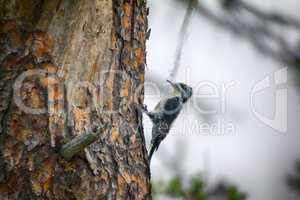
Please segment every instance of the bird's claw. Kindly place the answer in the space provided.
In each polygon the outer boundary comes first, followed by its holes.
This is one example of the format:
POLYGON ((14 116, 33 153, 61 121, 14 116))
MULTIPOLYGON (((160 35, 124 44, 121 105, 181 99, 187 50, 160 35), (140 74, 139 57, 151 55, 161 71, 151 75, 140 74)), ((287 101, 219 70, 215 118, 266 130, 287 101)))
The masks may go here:
POLYGON ((144 112, 148 112, 148 110, 147 105, 143 104, 142 105, 142 109, 144 112))
POLYGON ((141 105, 137 104, 137 109, 141 111, 141 112, 148 113, 148 110, 146 105, 144 104, 141 105))

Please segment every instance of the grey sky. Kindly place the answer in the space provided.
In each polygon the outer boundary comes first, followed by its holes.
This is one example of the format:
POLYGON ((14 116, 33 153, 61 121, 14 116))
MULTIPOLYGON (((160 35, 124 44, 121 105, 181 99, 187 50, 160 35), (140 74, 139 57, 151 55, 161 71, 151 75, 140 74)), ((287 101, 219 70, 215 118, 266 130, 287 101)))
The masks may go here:
MULTIPOLYGON (((217 109, 218 114, 205 116, 199 118, 186 111, 176 122, 172 133, 162 144, 160 149, 154 156, 151 166, 154 179, 167 178, 173 175, 171 163, 166 161, 166 156, 174 159, 174 153, 178 147, 178 141, 184 141, 184 156, 182 156, 182 171, 186 176, 199 172, 205 172, 210 183, 225 179, 237 184, 245 191, 249 193, 250 200, 271 200, 293 199, 293 195, 289 193, 284 184, 285 175, 292 170, 293 163, 296 159, 300 159, 299 132, 299 95, 300 91, 291 80, 291 69, 288 75, 288 129, 287 133, 281 133, 269 127, 255 117, 250 105, 251 91, 256 84, 270 75, 271 79, 274 72, 285 67, 269 58, 260 54, 246 41, 238 38, 230 33, 213 25, 209 22, 193 14, 183 52, 179 75, 176 80, 186 82, 187 79, 194 87, 202 81, 208 82, 218 87, 231 82, 235 84, 227 90, 225 100, 226 109, 223 113, 220 108, 220 101, 210 99, 202 101, 201 108, 210 109, 217 109), (205 123, 209 126, 218 126, 218 122, 226 126, 231 125, 236 129, 233 134, 218 135, 193 128, 197 124, 205 123)), ((173 64, 179 29, 185 10, 179 7, 170 0, 153 0, 148 2, 150 7, 150 27, 152 31, 148 47, 148 68, 146 72, 147 80, 155 79, 163 81, 168 77, 173 64)), ((300 17, 300 4, 298 0, 270 0, 262 1, 256 0, 250 2, 256 4, 267 10, 275 9, 281 12, 300 17)), ((272 87, 257 94, 254 99, 255 110, 266 115, 271 118, 274 113, 275 101, 275 91, 272 87)), ((153 97, 149 86, 147 86, 146 103, 151 109, 159 99, 153 97)), ((151 134, 149 120, 145 118, 147 139, 151 134)), ((202 87, 200 92, 210 92, 209 88, 202 87)), ((195 106, 191 103, 188 108, 195 112, 195 106)), ((284 84, 279 88, 285 88, 284 84)))

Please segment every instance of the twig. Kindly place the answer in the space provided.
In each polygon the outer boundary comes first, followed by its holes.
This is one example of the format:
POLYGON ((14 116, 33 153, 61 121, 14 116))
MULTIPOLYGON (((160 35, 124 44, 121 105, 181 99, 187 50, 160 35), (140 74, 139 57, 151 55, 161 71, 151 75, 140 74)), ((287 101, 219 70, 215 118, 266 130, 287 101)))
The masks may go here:
POLYGON ((184 18, 184 19, 181 25, 179 36, 179 40, 178 45, 176 49, 174 64, 169 77, 170 80, 174 80, 178 72, 182 55, 182 52, 183 48, 187 33, 187 29, 189 24, 193 9, 197 6, 198 3, 197 0, 189 0, 186 12, 184 18))
MULTIPOLYGON (((283 63, 288 64, 293 63, 294 60, 300 58, 300 54, 298 49, 290 45, 285 35, 280 35, 270 28, 270 25, 277 20, 270 18, 271 14, 266 14, 259 10, 241 1, 233 7, 239 12, 236 12, 233 8, 231 11, 229 17, 226 15, 218 15, 203 6, 198 3, 197 10, 201 17, 206 19, 212 22, 219 27, 228 30, 241 37, 250 41, 256 49, 262 53, 271 57, 277 61, 283 63), (242 11, 251 12, 257 18, 255 23, 248 23, 242 11)), ((300 23, 295 19, 284 17, 288 19, 294 23, 288 24, 290 25, 300 23)), ((280 14, 276 14, 277 16, 281 16, 280 14)), ((300 27, 293 27, 298 29, 300 27)), ((278 25, 280 25, 278 21, 278 25)))

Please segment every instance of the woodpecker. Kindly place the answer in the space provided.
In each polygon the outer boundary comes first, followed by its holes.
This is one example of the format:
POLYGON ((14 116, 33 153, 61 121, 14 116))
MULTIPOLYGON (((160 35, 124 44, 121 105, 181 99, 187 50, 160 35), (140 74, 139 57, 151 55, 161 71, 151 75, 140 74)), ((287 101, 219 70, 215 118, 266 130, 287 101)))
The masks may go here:
POLYGON ((149 112, 146 105, 142 106, 142 111, 150 118, 153 124, 152 132, 152 136, 149 155, 149 162, 150 162, 153 154, 158 148, 163 139, 166 137, 170 130, 172 124, 178 116, 184 104, 189 100, 192 95, 192 91, 193 91, 191 87, 183 83, 174 83, 168 80, 166 82, 170 83, 173 88, 172 96, 162 99, 156 106, 153 111, 149 112))

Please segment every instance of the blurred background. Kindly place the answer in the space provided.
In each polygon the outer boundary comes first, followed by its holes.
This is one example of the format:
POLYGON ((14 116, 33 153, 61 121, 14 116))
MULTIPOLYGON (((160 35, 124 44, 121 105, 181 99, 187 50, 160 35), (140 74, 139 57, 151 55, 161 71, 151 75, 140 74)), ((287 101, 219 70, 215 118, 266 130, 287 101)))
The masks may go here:
MULTIPOLYGON (((198 200, 207 199, 212 200, 216 199, 285 200, 300 199, 300 145, 299 118, 300 114, 299 99, 300 89, 299 85, 300 53, 300 0, 217 0, 213 1, 209 0, 151 0, 148 4, 150 8, 149 25, 151 32, 148 42, 145 101, 150 111, 162 96, 169 95, 168 79, 187 83, 194 88, 193 98, 175 122, 171 132, 154 155, 151 164, 154 198, 159 199, 187 199, 198 200)), ((151 121, 144 115, 146 137, 148 144, 151 138, 151 121)))

